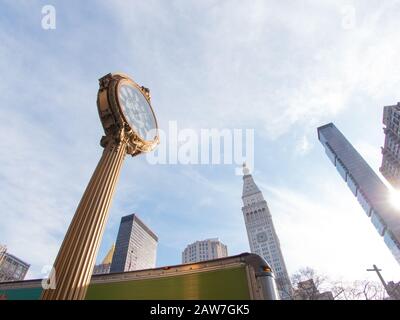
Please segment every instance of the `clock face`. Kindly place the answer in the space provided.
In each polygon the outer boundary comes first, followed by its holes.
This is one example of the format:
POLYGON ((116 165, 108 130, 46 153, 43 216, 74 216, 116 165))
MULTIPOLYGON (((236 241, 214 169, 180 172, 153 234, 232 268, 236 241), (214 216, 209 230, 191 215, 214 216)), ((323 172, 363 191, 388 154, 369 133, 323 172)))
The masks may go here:
POLYGON ((267 236, 266 232, 261 232, 256 235, 257 237, 257 241, 259 242, 263 242, 267 241, 267 236))
POLYGON ((118 99, 124 116, 126 120, 132 129, 144 140, 154 140, 156 133, 157 126, 155 117, 149 104, 142 92, 136 87, 130 84, 121 84, 118 89, 118 99), (152 136, 148 136, 151 130, 152 136))

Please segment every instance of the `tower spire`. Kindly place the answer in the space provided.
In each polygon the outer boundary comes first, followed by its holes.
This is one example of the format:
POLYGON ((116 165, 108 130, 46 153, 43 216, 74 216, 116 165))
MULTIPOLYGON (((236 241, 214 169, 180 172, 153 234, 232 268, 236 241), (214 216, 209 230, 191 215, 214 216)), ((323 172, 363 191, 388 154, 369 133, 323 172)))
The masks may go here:
POLYGON ((250 173, 250 171, 248 167, 247 166, 246 162, 243 162, 243 175, 246 176, 244 175, 249 175, 250 173))
POLYGON ((260 194, 258 195, 262 198, 257 199, 262 202, 264 199, 260 190, 254 181, 252 176, 250 173, 250 171, 245 162, 243 164, 243 178, 244 182, 243 184, 242 199, 251 195, 260 194))
POLYGON ((115 249, 115 244, 113 243, 110 249, 106 255, 102 262, 102 264, 111 264, 113 256, 115 249))

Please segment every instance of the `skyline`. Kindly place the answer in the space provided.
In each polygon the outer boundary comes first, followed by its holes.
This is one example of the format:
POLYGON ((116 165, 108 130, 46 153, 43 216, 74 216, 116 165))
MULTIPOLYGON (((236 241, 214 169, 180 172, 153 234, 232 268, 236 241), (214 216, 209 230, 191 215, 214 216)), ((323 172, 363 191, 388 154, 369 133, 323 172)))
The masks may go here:
MULTIPOLYGON (((400 70, 396 62, 396 53, 400 47, 396 39, 400 24, 395 17, 400 5, 393 0, 384 4, 353 2, 358 17, 354 29, 343 29, 341 9, 349 2, 318 4, 275 4, 256 1, 250 5, 227 6, 225 2, 208 1, 191 5, 178 1, 169 6, 159 2, 128 4, 123 2, 89 1, 84 4, 72 0, 67 6, 60 1, 53 2, 57 12, 57 29, 45 31, 40 28, 42 1, 28 3, 7 1, 0 17, 0 34, 5 43, 0 49, 0 70, 7 80, 0 85, 2 125, 0 146, 4 151, 0 156, 1 173, 0 242, 6 244, 9 250, 32 265, 28 278, 38 277, 45 265, 52 264, 78 202, 102 151, 99 143, 102 132, 96 109, 97 80, 106 73, 122 70, 151 90, 153 105, 161 126, 164 130, 170 120, 176 121, 181 129, 226 128, 255 129, 255 158, 253 174, 269 205, 290 275, 303 266, 310 266, 332 278, 377 279, 365 270, 375 264, 382 268, 385 280, 398 280, 398 265, 326 158, 318 143, 316 127, 332 121, 337 125, 380 177, 378 170, 381 160, 380 148, 384 140, 382 120, 383 106, 397 103, 400 70), (344 271, 342 261, 348 262, 344 271)), ((149 165, 143 156, 124 163, 97 262, 101 259, 115 240, 120 217, 136 212, 160 238, 157 266, 178 264, 185 245, 199 239, 218 237, 229 247, 231 255, 249 251, 241 207, 241 176, 235 176, 235 165, 149 165)))

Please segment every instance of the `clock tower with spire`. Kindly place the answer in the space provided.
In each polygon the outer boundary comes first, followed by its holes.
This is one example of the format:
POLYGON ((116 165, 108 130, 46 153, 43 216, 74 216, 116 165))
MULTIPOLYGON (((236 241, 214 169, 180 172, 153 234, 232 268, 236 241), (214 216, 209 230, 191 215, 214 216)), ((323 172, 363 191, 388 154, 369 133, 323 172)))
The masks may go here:
POLYGON ((242 197, 243 205, 242 210, 245 222, 251 252, 257 254, 262 257, 271 265, 275 275, 277 285, 281 299, 289 299, 292 293, 292 288, 280 246, 279 240, 274 227, 272 219, 267 203, 264 198, 262 193, 254 181, 249 169, 244 162, 243 167, 243 190, 242 197))

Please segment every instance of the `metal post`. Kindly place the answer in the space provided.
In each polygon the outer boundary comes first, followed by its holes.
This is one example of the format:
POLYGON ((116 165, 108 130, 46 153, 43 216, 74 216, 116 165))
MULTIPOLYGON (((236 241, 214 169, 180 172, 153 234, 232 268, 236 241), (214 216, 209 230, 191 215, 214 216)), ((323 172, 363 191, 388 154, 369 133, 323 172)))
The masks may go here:
POLYGON ((397 296, 396 292, 393 293, 388 286, 380 272, 381 271, 383 271, 380 269, 374 264, 373 267, 373 269, 368 269, 365 271, 372 271, 376 272, 379 278, 385 289, 385 290, 390 298, 395 299, 400 299, 397 296))

